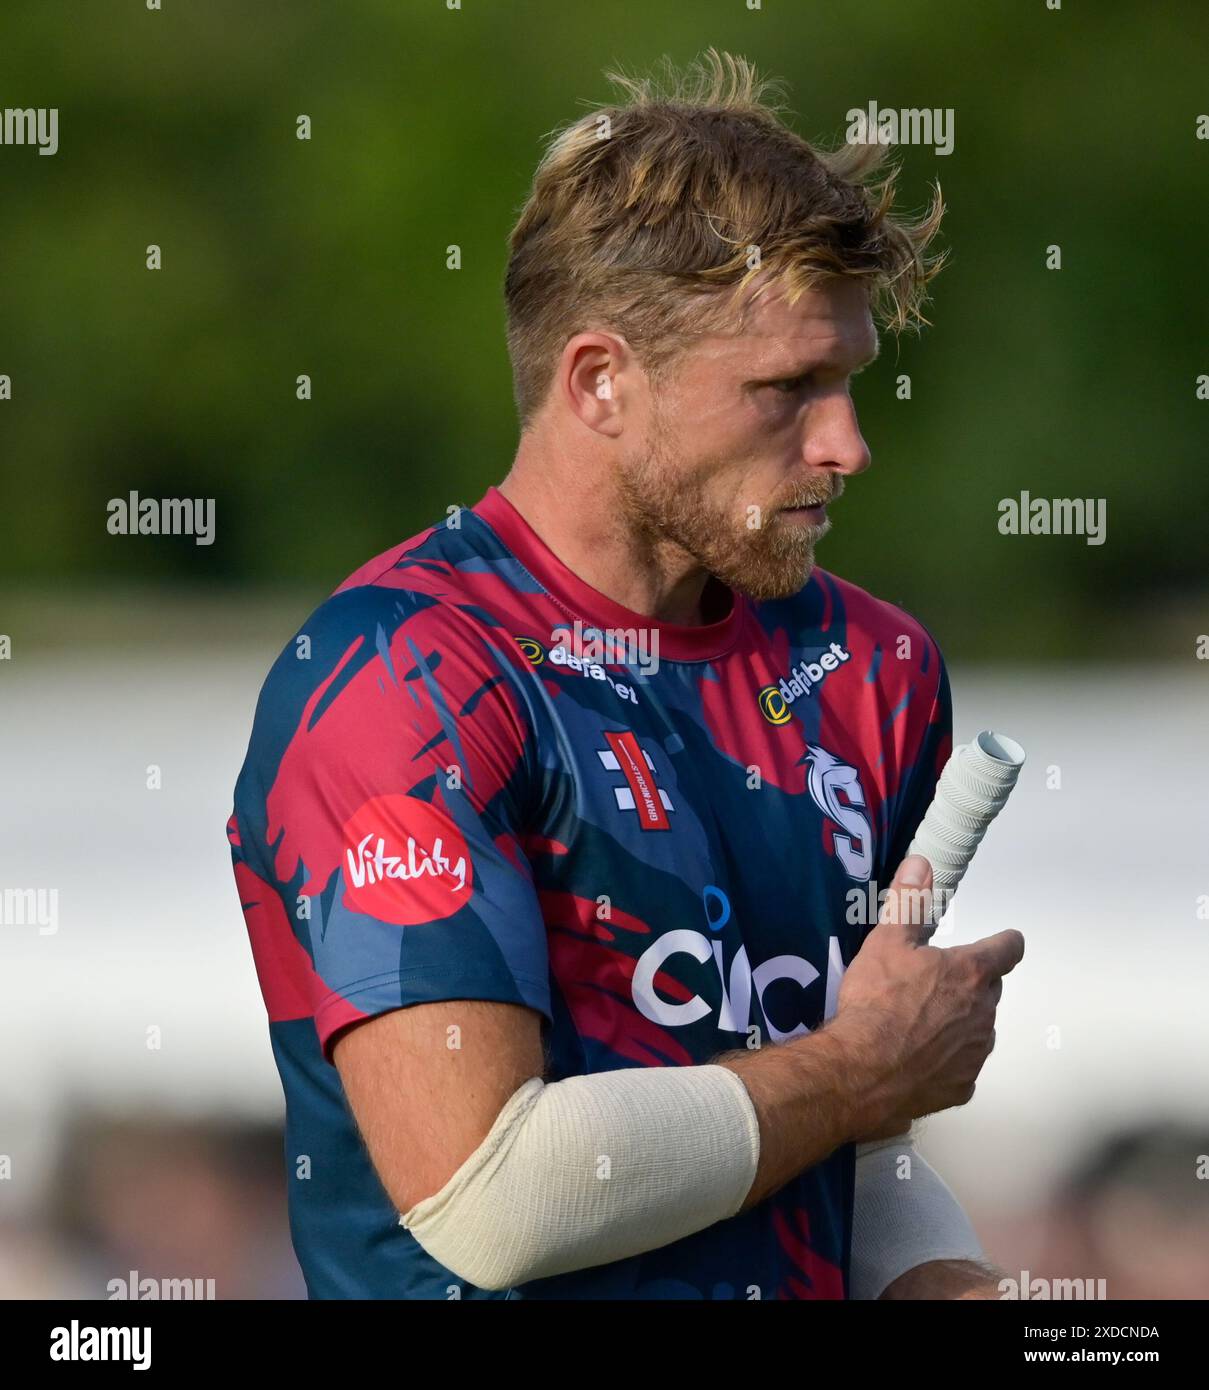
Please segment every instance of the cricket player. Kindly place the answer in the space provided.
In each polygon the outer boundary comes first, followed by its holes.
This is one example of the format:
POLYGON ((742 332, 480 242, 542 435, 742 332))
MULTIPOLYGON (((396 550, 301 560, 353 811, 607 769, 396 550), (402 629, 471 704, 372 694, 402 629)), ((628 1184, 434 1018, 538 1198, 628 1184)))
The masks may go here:
MULTIPOLYGON (((363 565, 310 617, 273 666, 261 696, 229 826, 234 866, 287 1103, 286 1143, 292 1235, 312 1298, 749 1299, 997 1298, 997 1279, 956 1199, 911 1144, 913 1120, 968 1101, 992 1044, 1001 981, 1024 951, 1015 930, 942 951, 903 903, 931 881, 926 860, 904 856, 952 744, 949 687, 938 646, 915 619, 814 564, 843 485, 870 466, 851 394, 852 379, 878 352, 877 325, 898 331, 920 317, 940 204, 917 223, 895 219, 889 186, 869 184, 876 148, 818 152, 783 124, 745 60, 714 52, 666 83, 618 76, 619 101, 574 121, 550 141, 511 239, 504 294, 521 438, 510 470, 482 499, 363 565)), ((868 538, 911 559, 912 524, 868 538)))

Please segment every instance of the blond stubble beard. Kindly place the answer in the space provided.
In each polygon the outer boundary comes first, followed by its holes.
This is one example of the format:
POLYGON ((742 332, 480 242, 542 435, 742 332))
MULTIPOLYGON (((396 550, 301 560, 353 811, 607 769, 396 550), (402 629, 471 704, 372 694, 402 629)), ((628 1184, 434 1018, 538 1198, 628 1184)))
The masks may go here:
MULTIPOLYGON (((619 471, 619 493, 629 522, 655 553, 672 545, 692 557, 701 567, 731 589, 761 601, 784 599, 798 592, 810 578, 815 564, 814 547, 830 528, 829 520, 818 526, 780 523, 775 510, 767 517, 759 512, 760 526, 747 527, 747 506, 739 503, 740 515, 709 505, 693 482, 679 477, 671 465, 672 454, 662 428, 655 427, 647 453, 619 471)), ((839 487, 809 500, 823 501, 838 495, 839 487)), ((796 497, 777 499, 776 508, 803 501, 796 497)))

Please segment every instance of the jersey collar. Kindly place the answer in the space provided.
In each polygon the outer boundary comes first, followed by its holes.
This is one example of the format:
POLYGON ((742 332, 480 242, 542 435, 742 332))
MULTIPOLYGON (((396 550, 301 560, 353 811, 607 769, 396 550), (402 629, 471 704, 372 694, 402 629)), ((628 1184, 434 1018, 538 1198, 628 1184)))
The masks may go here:
POLYGON ((582 580, 555 555, 517 510, 496 488, 492 486, 473 510, 556 603, 574 617, 600 628, 645 628, 659 633, 659 658, 677 661, 706 661, 722 656, 735 644, 743 625, 746 604, 741 596, 732 592, 730 609, 724 618, 707 625, 685 625, 660 622, 622 606, 582 580))

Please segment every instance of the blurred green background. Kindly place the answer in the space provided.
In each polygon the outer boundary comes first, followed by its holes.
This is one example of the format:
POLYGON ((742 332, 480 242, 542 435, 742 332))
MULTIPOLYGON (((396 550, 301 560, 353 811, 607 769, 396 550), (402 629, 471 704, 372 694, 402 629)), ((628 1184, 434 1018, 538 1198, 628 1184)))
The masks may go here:
POLYGON ((1196 400, 1196 376, 1209 372, 1205 246, 1209 199, 1208 7, 1203 0, 911 0, 762 0, 461 0, 192 0, 4 0, 0 10, 0 108, 59 107, 57 155, 0 144, 0 372, 13 386, 0 408, 0 635, 13 639, 0 666, 0 883, 62 887, 63 932, 0 931, 0 1053, 22 1059, 0 1075, 0 1147, 13 1158, 13 1181, 0 1183, 0 1297, 103 1296, 113 1274, 215 1277, 220 1297, 280 1297, 303 1292, 288 1242, 279 1166, 282 1099, 222 833, 258 687, 280 645, 351 570, 504 475, 517 442, 502 319, 505 243, 547 133, 611 94, 602 70, 684 62, 715 44, 784 79, 796 130, 837 142, 852 106, 954 108, 955 151, 903 150, 903 207, 918 210, 941 179, 952 263, 935 284, 931 329, 884 351, 854 389, 876 466, 847 489, 821 563, 916 612, 943 644, 955 678, 959 735, 994 726, 1021 738, 1033 768, 963 891, 965 938, 1024 925, 1029 955, 1005 994, 994 1069, 971 1110, 931 1119, 925 1145, 1005 1270, 1108 1279, 1113 1296, 1209 1297, 1205 1186, 1189 1176, 1204 1151, 1206 812, 1205 673, 1194 643, 1209 627, 1209 401, 1196 400), (128 494, 216 499, 217 542, 109 535, 106 502, 128 494), (998 502, 1020 494, 1107 499, 1107 542, 998 534, 998 502), (165 1049, 145 1049, 146 1020, 165 1022, 165 1049), (144 269, 148 244, 162 247, 163 270, 144 269), (148 794, 148 765, 164 769, 163 790, 148 794), (294 397, 300 373, 313 378, 313 400, 294 397), (312 118, 313 140, 294 138, 299 114, 312 118), (1049 245, 1062 246, 1062 270, 1044 268, 1049 245))
POLYGON ((0 402, 0 629, 38 646, 104 634, 288 632, 348 571, 503 476, 517 438, 501 312, 505 243, 547 132, 610 94, 604 68, 646 69, 665 52, 682 63, 713 43, 786 80, 794 127, 810 139, 840 140, 850 106, 954 108, 955 152, 904 149, 903 207, 920 208, 937 176, 950 207, 945 234, 953 261, 934 286, 931 329, 884 352, 856 389, 876 468, 849 488, 821 563, 918 613, 954 659, 1190 658, 1206 609, 1209 401, 1196 400, 1196 375, 1209 371, 1204 243, 1209 217, 1209 141, 1196 139, 1196 119, 1209 110, 1209 8, 1200 0, 1155 4, 1029 0, 898 0, 745 6, 744 1, 524 0, 349 0, 164 1, 159 13, 137 0, 6 0, 0 23, 0 106, 58 106, 60 152, 0 146, 0 372, 13 378, 13 399, 0 402), (217 543, 167 536, 137 544, 106 532, 106 501, 134 489, 144 496, 216 498, 217 543), (997 502, 1020 493, 1107 498, 1107 539, 999 536, 997 502), (144 268, 147 244, 162 246, 163 270, 144 268), (294 398, 299 373, 312 376, 313 400, 294 398), (911 374, 912 400, 895 399, 898 373, 911 374), (1062 270, 1045 269, 1046 246, 1061 245, 1062 270), (462 270, 445 269, 448 245, 462 247, 462 270), (295 139, 296 117, 307 114, 314 138, 295 139))

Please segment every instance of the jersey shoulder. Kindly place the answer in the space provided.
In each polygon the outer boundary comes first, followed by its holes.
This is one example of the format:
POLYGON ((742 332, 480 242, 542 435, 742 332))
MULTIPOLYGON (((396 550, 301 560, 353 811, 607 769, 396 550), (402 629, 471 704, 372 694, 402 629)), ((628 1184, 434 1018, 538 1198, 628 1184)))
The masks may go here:
POLYGON ((872 646, 880 646, 884 649, 898 647, 906 638, 912 647, 918 646, 926 654, 926 658, 939 663, 942 659, 939 646, 925 625, 899 605, 878 597, 855 583, 823 570, 816 570, 811 582, 830 591, 831 607, 842 611, 849 634, 872 646))
POLYGON ((928 661, 939 661, 941 654, 935 639, 921 622, 898 605, 877 597, 858 585, 817 567, 805 585, 789 598, 753 602, 752 608, 761 626, 769 633, 783 632, 793 644, 807 645, 818 640, 819 634, 841 634, 863 648, 873 649, 900 646, 904 638, 909 639, 910 648, 926 651, 928 661))
POLYGON ((442 523, 430 526, 362 564, 337 587, 333 596, 360 589, 374 588, 430 595, 437 600, 463 604, 502 598, 506 592, 531 592, 538 588, 513 555, 505 548, 492 529, 470 508, 458 508, 442 523))
POLYGON ((926 708, 936 697, 944 698, 947 676, 940 648, 924 624, 896 604, 880 599, 855 583, 818 568, 801 590, 786 599, 754 603, 753 610, 766 637, 776 646, 784 643, 807 654, 829 648, 862 677, 858 687, 876 704, 889 700, 891 708, 922 703, 926 708))
MULTIPOLYGON (((311 648, 321 644, 329 660, 356 644, 365 660, 378 655, 390 667, 390 651, 406 627, 405 650, 435 644, 440 648, 492 645, 503 640, 518 608, 522 610, 538 586, 472 511, 463 508, 444 523, 431 526, 361 564, 315 609, 283 652, 279 661, 292 661, 302 640, 311 648)), ((330 660, 310 668, 314 671, 330 670, 330 660)))
POLYGON ((460 526, 430 527, 360 566, 314 609, 281 650, 264 683, 258 700, 245 772, 255 766, 262 790, 270 788, 292 745, 317 752, 330 743, 332 756, 347 759, 363 744, 367 756, 387 739, 419 742, 444 736, 454 743, 476 730, 514 750, 525 744, 529 723, 521 693, 530 666, 509 631, 508 606, 517 602, 510 557, 470 512, 463 512, 460 526))

